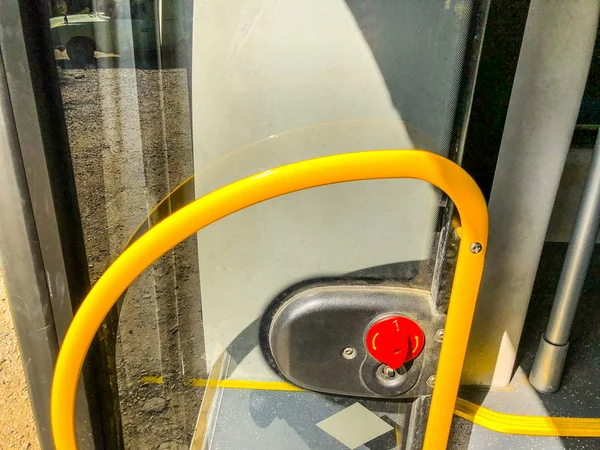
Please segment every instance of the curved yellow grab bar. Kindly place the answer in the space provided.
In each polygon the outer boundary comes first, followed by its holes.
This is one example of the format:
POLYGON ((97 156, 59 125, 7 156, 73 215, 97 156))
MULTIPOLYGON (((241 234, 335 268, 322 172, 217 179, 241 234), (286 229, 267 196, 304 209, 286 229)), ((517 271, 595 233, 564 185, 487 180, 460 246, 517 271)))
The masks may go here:
POLYGON ((361 152, 324 157, 295 163, 260 173, 233 183, 206 195, 181 209, 148 231, 123 252, 93 287, 75 315, 63 342, 56 365, 51 398, 51 414, 53 434, 57 450, 77 449, 74 413, 76 389, 84 359, 94 336, 107 313, 127 287, 152 263, 171 248, 207 225, 251 205, 289 193, 314 187, 343 182, 375 179, 410 178, 427 181, 441 189, 453 200, 461 217, 462 241, 459 251, 443 343, 440 355, 424 444, 424 450, 434 450, 446 448, 463 363, 483 267, 488 233, 488 221, 486 203, 475 182, 462 168, 451 161, 433 153, 416 150, 389 150, 361 152))

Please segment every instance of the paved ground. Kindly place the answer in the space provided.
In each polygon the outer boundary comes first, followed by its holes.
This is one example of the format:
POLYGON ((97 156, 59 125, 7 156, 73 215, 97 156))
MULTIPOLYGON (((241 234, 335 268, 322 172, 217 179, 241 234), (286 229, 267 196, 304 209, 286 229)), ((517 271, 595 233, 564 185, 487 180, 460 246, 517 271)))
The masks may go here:
MULTIPOLYGON (((109 265, 124 249, 133 233, 155 206, 177 186, 193 173, 187 78, 186 70, 146 70, 122 68, 90 70, 60 69, 59 74, 91 281, 96 281, 109 265)), ((140 450, 169 449, 178 450, 190 442, 203 390, 191 387, 185 380, 205 376, 204 349, 199 291, 197 247, 195 237, 189 239, 161 258, 132 285, 120 307, 116 345, 111 353, 116 367, 125 448, 140 450)))
POLYGON ((35 424, 33 418, 19 350, 2 277, 0 272, 0 412, 0 448, 5 449, 34 450, 40 448, 37 438, 35 424))

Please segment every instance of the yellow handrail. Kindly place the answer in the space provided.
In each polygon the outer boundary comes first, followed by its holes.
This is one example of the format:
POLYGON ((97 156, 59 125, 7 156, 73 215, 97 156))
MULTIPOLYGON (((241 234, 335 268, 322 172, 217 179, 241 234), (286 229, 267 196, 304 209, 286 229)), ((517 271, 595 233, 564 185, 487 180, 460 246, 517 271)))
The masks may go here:
POLYGON ((389 150, 361 152, 323 157, 295 163, 266 171, 230 184, 207 195, 184 207, 148 231, 120 255, 93 287, 75 315, 63 342, 56 365, 51 398, 51 415, 53 436, 57 450, 76 449, 75 404, 77 385, 85 356, 96 332, 109 310, 132 282, 159 257, 177 244, 204 227, 235 212, 260 202, 293 192, 314 187, 343 182, 375 179, 410 178, 427 181, 444 191, 453 201, 461 217, 462 233, 443 342, 440 355, 424 444, 424 450, 444 449, 447 443, 456 397, 484 262, 488 231, 488 221, 486 203, 475 182, 462 168, 451 161, 433 153, 416 150, 389 150))
MULTIPOLYGON (((458 396, 453 414, 490 430, 501 433, 535 436, 574 437, 600 437, 600 418, 519 415, 495 411, 465 400, 458 396)), ((126 247, 130 246, 142 234, 178 209, 193 201, 194 176, 191 176, 178 186, 153 209, 128 241, 126 247)), ((224 380, 193 378, 185 381, 193 386, 202 387, 261 390, 292 391, 303 391, 305 390, 287 382, 277 382, 228 379, 224 380)), ((139 380, 144 383, 162 384, 162 376, 144 376, 139 380)), ((460 221, 457 217, 453 217, 452 224, 460 238, 460 221)), ((201 408, 210 408, 206 401, 201 408)))

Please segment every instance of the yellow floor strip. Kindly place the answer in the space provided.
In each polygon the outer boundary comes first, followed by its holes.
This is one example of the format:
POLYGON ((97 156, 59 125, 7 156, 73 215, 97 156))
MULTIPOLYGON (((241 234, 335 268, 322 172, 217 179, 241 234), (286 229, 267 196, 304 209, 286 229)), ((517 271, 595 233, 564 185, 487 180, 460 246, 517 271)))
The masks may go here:
POLYGON ((265 382, 246 380, 230 380, 232 379, 220 380, 190 379, 189 381, 191 385, 198 387, 202 387, 206 386, 223 388, 238 389, 264 390, 279 391, 303 391, 305 390, 286 382, 265 382))
POLYGON ((163 382, 163 377, 161 376, 144 376, 139 380, 143 383, 152 384, 162 384, 163 382))
POLYGON ((455 415, 461 417, 481 426, 500 433, 539 436, 582 437, 600 437, 600 418, 577 418, 517 415, 497 412, 457 397, 455 409, 455 415))
MULTIPOLYGON (((475 424, 499 433, 538 436, 579 437, 600 437, 600 418, 577 418, 517 415, 497 412, 458 397, 456 404, 454 414, 475 424)), ((195 378, 187 381, 192 385, 198 387, 214 387, 234 389, 271 390, 278 391, 304 391, 303 389, 286 382, 277 382, 242 380, 211 380, 195 378)), ((142 383, 163 384, 163 376, 145 376, 141 378, 142 383)))
MULTIPOLYGON (((243 380, 236 380, 230 379, 222 380, 210 379, 192 378, 185 381, 194 387, 214 387, 234 389, 264 390, 279 391, 301 392, 306 390, 286 382, 265 381, 243 380)), ((163 376, 143 376, 140 380, 142 383, 151 384, 163 384, 163 376)))

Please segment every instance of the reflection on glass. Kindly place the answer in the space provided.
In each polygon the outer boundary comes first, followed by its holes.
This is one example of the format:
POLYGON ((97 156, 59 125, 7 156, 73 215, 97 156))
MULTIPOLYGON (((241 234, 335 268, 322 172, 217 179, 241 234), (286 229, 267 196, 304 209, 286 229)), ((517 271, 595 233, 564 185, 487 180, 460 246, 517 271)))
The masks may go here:
MULTIPOLYGON (((184 21, 191 16, 172 17, 174 12, 165 13, 159 24, 154 1, 83 2, 70 1, 52 4, 51 32, 57 63, 91 277, 94 282, 126 246, 133 232, 162 198, 193 173, 187 67, 182 57, 188 49, 177 49, 176 38, 190 32, 184 21), (170 52, 161 59, 158 53, 159 31, 163 33, 163 52, 170 52)), ((112 311, 99 334, 114 396, 118 399, 113 416, 103 418, 112 422, 111 429, 121 434, 126 448, 143 449, 187 447, 192 435, 203 390, 182 382, 185 374, 198 373, 197 367, 204 367, 202 334, 189 332, 201 322, 195 239, 190 239, 161 259, 132 286, 118 311, 112 311)), ((181 9, 185 3, 174 1, 161 5, 181 9)), ((103 415, 111 415, 111 406, 106 406, 103 415)))

